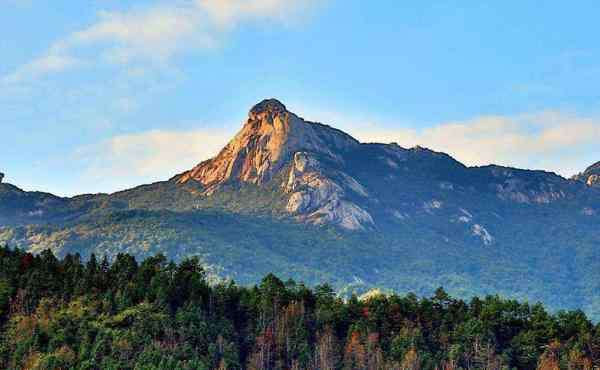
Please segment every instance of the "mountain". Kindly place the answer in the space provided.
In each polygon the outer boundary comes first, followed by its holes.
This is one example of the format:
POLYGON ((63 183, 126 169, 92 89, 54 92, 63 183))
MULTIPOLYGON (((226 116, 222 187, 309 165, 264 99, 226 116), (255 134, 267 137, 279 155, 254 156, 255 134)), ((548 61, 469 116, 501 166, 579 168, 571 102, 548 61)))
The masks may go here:
MULTIPOLYGON (((307 121, 289 111, 281 102, 270 98, 253 107, 241 130, 218 155, 168 180, 116 193, 63 198, 40 192, 26 192, 10 184, 0 184, 0 242, 38 252, 47 248, 59 255, 70 253, 109 255, 125 252, 144 258, 159 252, 176 261, 192 255, 201 257, 214 275, 232 278, 241 283, 253 283, 269 272, 315 284, 327 281, 342 291, 366 292, 373 287, 428 295, 440 286, 459 297, 492 294, 544 302, 554 308, 582 308, 593 317, 600 318, 600 270, 594 267, 600 262, 600 188, 578 178, 566 179, 553 173, 496 166, 468 167, 446 154, 419 147, 405 149, 395 144, 361 143, 349 135, 327 125, 307 121)), ((598 166, 586 170, 591 176, 598 166)))
POLYGON ((574 180, 582 182, 591 187, 600 187, 600 162, 598 162, 587 168, 584 172, 577 175, 573 177, 574 180))
POLYGON ((285 210, 302 220, 317 224, 334 224, 350 230, 363 229, 364 224, 373 224, 372 216, 345 196, 349 191, 353 191, 367 198, 366 190, 357 181, 340 170, 345 164, 344 156, 359 147, 360 143, 349 135, 328 126, 307 122, 287 110, 283 104, 275 100, 265 100, 251 109, 248 120, 240 132, 223 150, 217 157, 200 164, 180 177, 178 183, 184 184, 192 180, 198 182, 207 189, 203 192, 209 196, 225 184, 232 182, 243 182, 260 186, 268 183, 282 173, 285 179, 280 185, 282 192, 290 195, 285 210))

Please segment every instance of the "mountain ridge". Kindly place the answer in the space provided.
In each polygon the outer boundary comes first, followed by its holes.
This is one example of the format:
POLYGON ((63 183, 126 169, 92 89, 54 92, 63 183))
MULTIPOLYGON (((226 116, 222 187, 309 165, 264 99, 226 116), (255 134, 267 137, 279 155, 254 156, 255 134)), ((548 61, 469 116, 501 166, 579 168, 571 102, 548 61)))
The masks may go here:
POLYGON ((468 167, 447 154, 420 147, 403 148, 395 144, 363 143, 330 126, 305 121, 277 101, 267 100, 252 108, 239 133, 218 155, 171 179, 113 193, 62 198, 39 192, 27 192, 0 182, 0 242, 37 253, 48 248, 61 257, 68 253, 106 255, 111 258, 125 251, 143 259, 160 252, 177 262, 188 256, 197 256, 218 275, 251 284, 271 272, 311 284, 329 282, 339 290, 363 292, 375 287, 427 295, 441 285, 460 298, 497 293, 510 297, 546 302, 553 308, 580 308, 600 319, 600 273, 593 267, 600 263, 600 231, 597 226, 600 215, 600 190, 577 179, 566 179, 554 173, 497 166, 468 167))
MULTIPOLYGON (((399 168, 409 152, 448 161, 447 166, 455 166, 457 171, 488 172, 491 178, 512 177, 501 184, 495 184, 498 196, 521 203, 532 202, 546 203, 568 196, 564 191, 554 191, 559 187, 566 187, 569 180, 547 173, 542 174, 553 180, 537 191, 518 189, 526 185, 515 179, 514 174, 542 177, 539 171, 530 171, 498 166, 467 167, 447 154, 420 147, 405 149, 396 144, 362 143, 344 132, 323 124, 306 121, 288 110, 283 103, 275 99, 266 99, 252 107, 242 128, 217 156, 202 162, 176 179, 181 185, 193 179, 206 188, 203 193, 210 196, 226 183, 238 181, 260 185, 271 180, 277 172, 284 171, 281 187, 289 195, 286 210, 299 220, 316 224, 333 224, 349 230, 361 230, 374 226, 376 222, 364 203, 365 199, 356 199, 353 195, 369 198, 368 190, 346 169, 347 155, 354 151, 369 151, 369 147, 379 151, 378 158, 383 159, 393 170, 399 168), (566 184, 557 184, 564 180, 566 184)), ((370 201, 378 201, 374 196, 370 201)))

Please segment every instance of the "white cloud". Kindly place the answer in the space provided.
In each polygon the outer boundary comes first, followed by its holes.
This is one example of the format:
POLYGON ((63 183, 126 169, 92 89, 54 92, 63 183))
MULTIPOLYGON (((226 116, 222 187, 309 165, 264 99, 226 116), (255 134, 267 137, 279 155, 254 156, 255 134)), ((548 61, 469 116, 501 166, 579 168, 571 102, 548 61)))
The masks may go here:
POLYGON ((162 2, 146 8, 137 8, 126 11, 101 11, 95 23, 64 38, 55 42, 44 56, 28 63, 2 79, 6 83, 16 83, 28 80, 34 80, 42 75, 62 71, 74 65, 79 58, 88 60, 89 62, 101 60, 113 64, 129 64, 135 62, 162 64, 169 62, 173 57, 184 53, 213 48, 219 46, 226 35, 241 24, 264 20, 270 20, 282 23, 301 18, 310 7, 327 0, 185 0, 170 2, 162 2))
POLYGON ((6 84, 12 84, 20 82, 24 80, 41 78, 48 74, 53 73, 60 72, 66 69, 82 64, 82 61, 69 55, 49 54, 32 61, 20 67, 12 73, 3 77, 1 81, 6 84))
POLYGON ((60 49, 70 49, 81 46, 106 44, 103 56, 105 60, 117 63, 126 63, 135 58, 149 59, 153 61, 166 61, 188 44, 191 48, 204 48, 213 46, 216 42, 211 34, 207 32, 202 32, 202 19, 196 7, 189 5, 182 6, 157 6, 153 8, 128 13, 112 12, 104 12, 100 13, 98 22, 87 28, 73 34, 67 39, 58 44, 60 49))
POLYGON ((192 168, 196 164, 217 154, 232 136, 231 132, 211 130, 175 131, 163 130, 154 130, 146 132, 116 136, 99 144, 79 149, 74 158, 83 164, 86 169, 84 173, 85 181, 94 184, 93 189, 111 189, 124 188, 154 181, 165 180, 176 174, 192 168))
POLYGON ((283 22, 289 22, 288 16, 294 15, 300 16, 324 0, 222 0, 197 0, 197 4, 207 13, 211 21, 221 26, 231 28, 244 21, 255 19, 271 19, 283 22))

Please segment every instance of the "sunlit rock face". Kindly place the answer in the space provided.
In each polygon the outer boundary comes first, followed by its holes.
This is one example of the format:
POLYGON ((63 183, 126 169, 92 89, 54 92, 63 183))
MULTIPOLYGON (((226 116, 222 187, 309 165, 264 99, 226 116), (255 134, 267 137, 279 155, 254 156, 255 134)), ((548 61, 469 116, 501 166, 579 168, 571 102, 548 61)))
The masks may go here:
POLYGON ((181 176, 180 183, 184 183, 192 179, 207 187, 208 193, 212 192, 221 184, 230 180, 236 180, 259 185, 266 182, 289 161, 293 158, 294 152, 305 151, 324 155, 341 162, 340 152, 353 146, 359 145, 357 141, 350 136, 340 131, 324 125, 308 122, 288 111, 282 103, 274 99, 263 101, 252 108, 249 113, 248 118, 241 130, 216 157, 201 163, 181 176))
POLYGON ((358 141, 344 133, 325 125, 306 121, 287 110, 282 103, 274 99, 263 101, 252 108, 242 129, 216 157, 201 163, 181 176, 178 181, 182 184, 194 179, 205 187, 205 194, 209 195, 218 190, 221 185, 230 181, 237 181, 261 185, 273 179, 274 175, 285 168, 290 166, 290 173, 283 188, 290 195, 286 209, 291 214, 302 220, 317 224, 333 224, 352 230, 364 229, 364 224, 373 224, 371 216, 357 205, 345 199, 344 185, 366 195, 366 190, 355 180, 348 175, 340 174, 343 180, 339 183, 328 177, 315 156, 323 157, 334 163, 343 164, 342 153, 359 145, 358 141))

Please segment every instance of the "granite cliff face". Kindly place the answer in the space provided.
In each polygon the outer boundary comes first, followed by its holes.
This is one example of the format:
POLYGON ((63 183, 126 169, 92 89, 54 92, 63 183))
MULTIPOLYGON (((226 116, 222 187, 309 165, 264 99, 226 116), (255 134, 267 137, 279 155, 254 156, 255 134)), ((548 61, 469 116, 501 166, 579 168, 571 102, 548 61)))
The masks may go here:
POLYGON ((183 174, 178 182, 185 183, 193 179, 207 187, 207 192, 211 193, 222 184, 231 180, 237 180, 260 185, 270 180, 274 174, 278 171, 299 151, 308 151, 326 156, 331 160, 341 161, 340 153, 359 144, 356 140, 343 132, 324 125, 308 122, 288 111, 282 103, 274 99, 262 101, 250 110, 248 118, 242 129, 215 158, 201 163, 191 170, 183 174))
POLYGON ((288 111, 282 103, 274 99, 268 99, 261 102, 251 109, 247 120, 241 130, 215 158, 201 163, 191 170, 181 175, 177 182, 184 184, 193 180, 205 186, 204 195, 211 195, 218 191, 222 185, 231 182, 238 182, 262 185, 272 180, 278 172, 288 169, 289 173, 281 187, 290 196, 286 210, 300 220, 316 224, 334 224, 350 230, 363 229, 374 222, 369 213, 355 204, 345 199, 346 189, 356 189, 362 187, 349 176, 330 169, 325 170, 324 162, 340 166, 344 164, 343 154, 361 145, 358 141, 343 132, 319 123, 308 122, 288 111), (334 180, 329 176, 335 172, 343 181, 334 180))
POLYGON ((288 179, 284 186, 286 193, 290 194, 286 210, 300 219, 315 224, 334 224, 350 230, 359 230, 374 224, 372 216, 365 210, 347 199, 346 194, 350 190, 364 197, 369 197, 365 188, 350 176, 342 172, 333 170, 326 170, 322 164, 308 152, 296 152, 289 172, 288 179), (333 180, 332 175, 340 180, 333 180))

